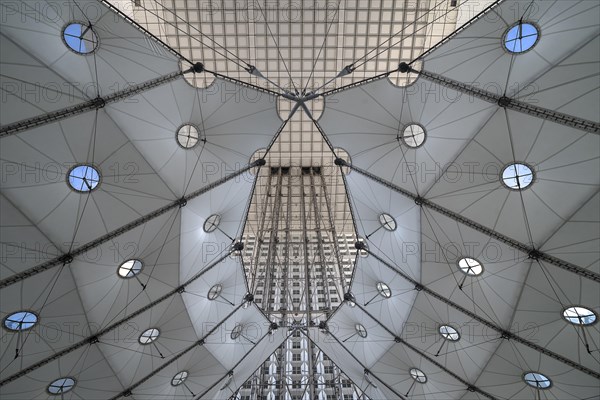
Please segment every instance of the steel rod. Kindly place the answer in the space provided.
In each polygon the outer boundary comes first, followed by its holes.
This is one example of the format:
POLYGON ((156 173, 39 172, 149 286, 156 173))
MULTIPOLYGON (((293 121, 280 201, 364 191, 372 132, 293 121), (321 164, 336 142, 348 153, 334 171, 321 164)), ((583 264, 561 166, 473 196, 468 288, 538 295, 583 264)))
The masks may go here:
POLYGON ((551 255, 545 252, 522 243, 465 217, 457 213, 438 205, 430 200, 426 199, 381 178, 367 171, 348 163, 340 158, 336 158, 336 165, 345 166, 358 173, 373 180, 386 187, 414 200, 417 205, 428 208, 448 217, 467 226, 487 235, 492 238, 526 254, 533 259, 540 260, 578 275, 600 283, 600 274, 594 272, 565 261, 551 255))
POLYGON ((68 264, 72 262, 74 258, 111 240, 116 237, 134 229, 174 209, 184 207, 188 201, 208 192, 226 182, 237 177, 251 169, 257 166, 261 166, 265 164, 264 159, 259 159, 245 167, 204 187, 166 205, 152 212, 118 228, 67 253, 54 258, 36 266, 11 276, 1 281, 0 282, 0 288, 4 288, 13 284, 20 282, 29 277, 36 275, 59 265, 68 264))
POLYGON ((157 305, 172 297, 185 291, 185 287, 198 279, 221 262, 228 257, 232 250, 230 251, 193 276, 181 285, 143 307, 133 312, 127 316, 121 319, 78 342, 57 352, 52 355, 41 360, 0 381, 0 387, 5 385, 26 375, 57 359, 78 349, 87 345, 98 343, 100 337, 114 330, 123 324, 129 321, 157 305))

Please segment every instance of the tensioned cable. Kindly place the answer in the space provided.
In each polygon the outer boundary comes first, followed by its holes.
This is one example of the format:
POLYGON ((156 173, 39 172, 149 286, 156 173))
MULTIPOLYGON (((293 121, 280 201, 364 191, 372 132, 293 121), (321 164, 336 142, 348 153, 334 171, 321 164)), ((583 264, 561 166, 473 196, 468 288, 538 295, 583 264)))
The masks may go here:
POLYGON ((281 60, 288 75, 293 86, 295 91, 298 92, 298 91, 292 76, 282 55, 280 49, 279 45, 274 36, 269 26, 267 17, 262 8, 260 4, 260 0, 255 2, 261 12, 262 15, 265 20, 265 25, 273 41, 278 52, 279 57, 281 60))
POLYGON ((231 253, 231 249, 224 249, 221 253, 217 255, 202 269, 178 287, 165 294, 161 297, 133 312, 117 322, 116 322, 97 330, 96 333, 67 347, 57 351, 52 355, 43 359, 8 377, 4 378, 0 382, 0 387, 22 377, 31 372, 84 346, 96 343, 97 339, 119 327, 124 323, 144 313, 153 307, 178 294, 187 287, 221 262, 231 253), (229 254, 221 255, 226 252, 229 254))
MULTIPOLYGON (((73 235, 70 243, 68 253, 72 251, 80 226, 92 193, 93 188, 88 184, 86 179, 89 166, 86 166, 82 179, 88 189, 81 213, 77 212, 78 216, 74 229, 73 235)), ((67 263, 65 261, 61 266, 52 284, 44 301, 37 311, 38 315, 41 315, 67 263)), ((92 130, 91 157, 91 164, 94 165, 97 133, 98 111, 96 108, 92 130)), ((25 338, 21 341, 20 346, 17 340, 17 347, 15 351, 15 356, 2 371, 9 367, 19 356, 24 357, 23 349, 33 330, 28 330, 25 338)), ((95 75, 95 84, 98 97, 100 88, 99 86, 97 62, 95 52, 93 55, 95 75)), ((73 2, 85 17, 85 14, 79 5, 75 0, 72 0, 73 2)), ((92 24, 86 16, 90 29, 92 24)), ((67 180, 69 180, 69 176, 67 176, 67 180)), ((79 207, 81 207, 81 203, 79 203, 79 207)))
MULTIPOLYGON (((556 290, 541 261, 539 260, 535 260, 547 281, 561 307, 561 310, 565 310, 567 307, 561 299, 559 294, 556 290)), ((586 337, 584 328, 580 334, 579 329, 581 328, 574 324, 569 324, 573 327, 580 341, 584 346, 586 350, 596 361, 600 361, 596 359, 593 355, 586 337)), ((570 302, 569 298, 559 285, 557 285, 562 293, 566 299, 570 302)))
MULTIPOLYGON (((309 75, 303 89, 303 93, 306 92, 308 86, 315 70, 317 64, 320 56, 325 45, 327 41, 329 34, 334 22, 338 17, 340 6, 342 0, 338 0, 335 14, 330 22, 325 35, 323 41, 309 75)), ((327 16, 327 13, 324 14, 327 16)))
MULTIPOLYGON (((185 186, 183 191, 182 196, 185 196, 193 179, 196 169, 199 163, 205 148, 207 144, 206 137, 206 131, 204 118, 202 110, 202 103, 200 97, 199 91, 195 89, 195 96, 194 100, 197 101, 199 110, 201 125, 201 132, 198 134, 204 136, 203 138, 199 136, 198 140, 202 142, 202 144, 199 155, 197 153, 197 158, 189 177, 188 181, 185 186)), ((193 107, 192 112, 193 114, 193 107)))
POLYGON ((219 329, 223 323, 224 323, 242 307, 243 303, 236 307, 217 324, 213 327, 200 339, 183 350, 175 354, 167 361, 147 375, 130 386, 125 390, 110 399, 117 399, 137 388, 159 372, 180 359, 184 355, 194 350, 198 346, 199 346, 211 335, 219 329))
POLYGON ((160 16, 152 11, 143 6, 144 1, 140 2, 140 5, 145 11, 154 16, 164 23, 169 25, 186 36, 205 46, 226 59, 234 63, 243 69, 247 71, 250 66, 250 64, 242 59, 208 36, 200 31, 199 29, 192 25, 174 12, 167 8, 158 1, 154 0, 154 3, 160 6, 165 11, 171 13, 174 17, 199 34, 212 42, 227 53, 234 57, 236 59, 231 59, 215 48, 208 45, 203 41, 179 28, 177 22, 174 24, 167 21, 160 16), (244 67, 240 62, 247 64, 244 67))
MULTIPOLYGON (((12 363, 20 357, 23 358, 24 354, 23 350, 28 338, 29 338, 34 329, 28 329, 26 337, 21 341, 20 348, 17 340, 17 347, 15 351, 15 356, 0 372, 0 374, 4 372, 12 363)), ((41 315, 41 312, 47 303, 49 299, 51 294, 55 287, 66 264, 63 264, 60 268, 55 278, 54 278, 47 295, 42 305, 38 311, 38 315, 41 315)), ((23 332, 19 331, 19 335, 23 332)))
MULTIPOLYGON (((408 28, 414 25, 422 19, 428 16, 431 12, 435 12, 440 4, 447 2, 447 0, 440 0, 434 7, 394 34, 374 48, 358 59, 354 61, 351 65, 353 65, 354 69, 358 68, 375 58, 386 51, 402 42, 410 36, 405 37, 396 42, 393 43, 369 58, 366 58, 372 53, 389 42, 395 37, 403 33, 408 28), (358 64, 356 63, 364 58, 366 60, 358 64)), ((469 1, 470 0, 464 0, 454 8, 450 8, 442 15, 434 19, 423 27, 414 31, 412 35, 413 35, 423 29, 427 29, 427 27, 442 18, 445 18, 448 14, 469 1)))
MULTIPOLYGON (((463 25, 431 47, 418 56, 408 64, 411 65, 441 45, 471 24, 476 21, 503 0, 497 0, 487 7, 463 25)), ((375 80, 387 77, 392 73, 398 71, 398 69, 394 69, 394 70, 381 73, 372 77, 363 79, 359 81, 334 89, 322 93, 323 96, 339 92, 339 91, 357 86, 375 80)), ((358 66, 360 66, 408 38, 406 37, 397 42, 378 53, 373 57, 358 66)), ((402 29, 387 40, 370 51, 371 52, 380 47, 387 42, 393 37, 403 32, 405 28, 402 29)), ((430 24, 426 24, 426 25, 414 31, 416 33, 428 28, 430 24)), ((445 18, 449 12, 435 19, 432 23, 443 17, 445 18)), ((322 86, 322 88, 337 78, 335 77, 322 86)), ((456 7, 458 7, 470 0, 465 0, 456 7)), ((352 70, 358 68, 352 64, 349 65, 354 67, 352 70)), ((366 55, 354 61, 355 62, 366 56, 366 55)), ((427 15, 429 13, 425 13, 422 17, 427 15)), ((415 23, 413 22, 407 26, 407 27, 415 23)))
MULTIPOLYGON (((272 196, 269 196, 268 193, 262 193, 266 198, 264 202, 264 206, 261 213, 259 206, 259 198, 260 194, 257 194, 256 202, 254 203, 258 221, 257 231, 252 230, 255 237, 262 237, 262 233, 265 228, 265 223, 269 202, 272 196)), ((257 277, 259 265, 259 260, 263 245, 263 241, 258 241, 254 250, 257 255, 251 261, 250 269, 252 270, 251 285, 249 288, 250 293, 254 293, 257 289, 257 277)), ((263 189, 268 191, 272 180, 272 176, 270 173, 267 178, 267 183, 263 189)), ((261 179, 258 172, 256 179, 261 179)), ((252 223, 248 226, 252 227, 252 223)))
MULTIPOLYGON (((350 355, 355 362, 364 370, 368 370, 365 364, 363 364, 359 358, 351 351, 330 331, 328 327, 325 327, 324 332, 329 336, 334 339, 337 344, 346 352, 350 355)), ((371 377, 372 376, 380 382, 389 390, 397 396, 402 400, 406 400, 406 398, 398 393, 394 388, 389 385, 383 380, 371 373, 371 377)), ((307 337, 307 339, 320 349, 317 343, 310 337, 308 333, 303 330, 300 332, 307 337)), ((360 388, 361 392, 364 390, 353 382, 355 386, 360 388)))
POLYGON ((533 248, 535 248, 535 244, 528 217, 524 199, 523 192, 524 188, 521 187, 521 177, 518 172, 517 165, 516 154, 514 142, 510 120, 507 109, 504 109, 504 113, 505 115, 509 140, 513 162, 513 166, 508 166, 508 168, 513 168, 515 175, 515 180, 517 184, 518 188, 518 192, 522 209, 525 226, 529 241, 529 245, 533 248))
POLYGON ((499 333, 511 343, 513 341, 525 346, 539 353, 549 357, 567 366, 569 366, 597 379, 600 379, 600 373, 597 372, 583 365, 534 342, 510 331, 511 330, 505 330, 500 326, 480 316, 479 314, 472 312, 465 307, 441 294, 420 283, 406 274, 401 269, 395 262, 389 263, 382 258, 371 251, 367 250, 375 259, 381 262, 399 275, 408 282, 415 285, 415 290, 422 291, 428 295, 444 303, 448 306, 478 322, 483 324, 499 333))
MULTIPOLYGON (((525 9, 525 10, 518 21, 518 32, 517 36, 515 40, 515 46, 518 41, 522 41, 523 34, 522 29, 523 31, 523 21, 530 8, 534 4, 535 0, 532 0, 529 4, 525 9)), ((503 95, 506 96, 508 88, 510 81, 511 74, 514 66, 514 63, 518 54, 517 52, 513 51, 511 57, 509 65, 509 69, 507 75, 503 95)), ((522 42, 521 43, 522 48, 522 42)))

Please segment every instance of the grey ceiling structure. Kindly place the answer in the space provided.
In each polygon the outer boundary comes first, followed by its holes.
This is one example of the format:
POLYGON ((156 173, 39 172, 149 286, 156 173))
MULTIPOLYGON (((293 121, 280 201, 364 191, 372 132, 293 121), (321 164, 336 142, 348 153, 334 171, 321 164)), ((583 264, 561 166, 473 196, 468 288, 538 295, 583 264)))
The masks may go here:
POLYGON ((503 0, 478 5, 472 19, 463 15, 471 1, 344 1, 307 5, 169 0, 122 2, 78 0, 56 2, 16 0, 0 4, 1 163, 0 396, 4 399, 356 399, 594 399, 600 390, 600 5, 597 1, 503 0))

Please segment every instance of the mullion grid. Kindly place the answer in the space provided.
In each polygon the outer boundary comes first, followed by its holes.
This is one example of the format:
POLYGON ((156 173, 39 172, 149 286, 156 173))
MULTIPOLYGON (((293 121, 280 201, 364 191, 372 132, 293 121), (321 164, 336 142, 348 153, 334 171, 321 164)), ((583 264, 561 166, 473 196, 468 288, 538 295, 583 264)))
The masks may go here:
MULTIPOLYGON (((308 61, 304 55, 310 53, 315 59, 323 40, 327 41, 308 86, 309 91, 319 83, 335 76, 341 69, 359 58, 389 37, 427 13, 437 0, 417 0, 415 4, 410 0, 370 0, 364 5, 357 1, 341 1, 339 15, 317 1, 308 6, 303 2, 300 8, 266 8, 269 3, 265 1, 261 2, 266 18, 262 16, 256 7, 240 9, 234 0, 223 2, 219 5, 201 0, 165 0, 167 7, 184 20, 177 19, 167 11, 162 11, 164 18, 190 35, 183 35, 173 28, 163 27, 160 21, 149 22, 152 18, 144 12, 136 12, 133 17, 191 59, 202 62, 209 68, 236 79, 271 88, 269 83, 250 74, 231 61, 223 58, 212 49, 215 45, 205 38, 206 47, 189 36, 198 36, 197 32, 188 28, 184 21, 189 21, 205 34, 211 37, 234 53, 248 55, 243 60, 254 65, 268 77, 286 86, 289 77, 280 60, 268 55, 268 50, 275 47, 264 26, 267 19, 278 43, 285 36, 286 45, 282 48, 293 79, 297 86, 304 84, 315 60, 308 61), (251 45, 251 25, 257 35, 257 26, 263 26, 260 40, 264 47, 251 45), (300 48, 296 49, 299 55, 294 56, 293 31, 295 24, 300 24, 300 48), (251 59, 260 50, 267 51, 267 57, 251 59), (236 37, 231 47, 226 38, 230 33, 236 37), (330 35, 331 39, 326 37, 327 25, 333 23, 330 35), (282 34, 283 23, 287 25, 287 34, 282 34), (338 56, 337 48, 341 45, 342 60, 338 56), (245 34, 240 34, 241 25, 246 25, 245 34), (375 23, 377 32, 369 33, 369 28, 373 29, 375 23), (389 21, 383 19, 384 14, 390 16, 389 21), (313 33, 306 33, 309 24, 313 33), (359 29, 365 30, 365 34, 358 34, 359 29), (377 21, 371 21, 377 12, 377 21), (248 38, 241 43, 241 39, 244 35, 248 38), (190 19, 192 9, 195 18, 190 19), (270 65, 278 66, 274 71, 270 65), (332 23, 329 17, 337 19, 332 23)), ((346 84, 395 69, 400 61, 410 61, 454 29, 454 23, 447 16, 435 22, 432 30, 424 27, 434 19, 433 14, 445 11, 449 6, 449 0, 442 3, 431 13, 408 28, 412 33, 410 39, 384 51, 357 71, 331 83, 330 88, 346 84)), ((209 75, 198 76, 198 86, 206 86, 213 78, 209 75)), ((392 77, 395 84, 405 84, 406 76, 392 77)))

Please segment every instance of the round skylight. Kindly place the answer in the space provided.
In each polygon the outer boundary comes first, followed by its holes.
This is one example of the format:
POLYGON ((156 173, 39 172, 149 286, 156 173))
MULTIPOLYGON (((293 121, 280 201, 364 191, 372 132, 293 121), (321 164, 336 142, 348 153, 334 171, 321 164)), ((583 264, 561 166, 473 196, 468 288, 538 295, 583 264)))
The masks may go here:
POLYGON ((572 306, 565 309, 562 314, 564 319, 569 322, 576 325, 590 325, 596 322, 597 316, 593 311, 587 308, 580 306, 572 306))
POLYGON ((502 172, 502 181, 506 187, 515 190, 521 190, 526 188, 532 184, 534 179, 534 173, 531 167, 525 164, 521 163, 514 163, 506 166, 502 172))
POLYGON ((53 395, 57 395, 65 393, 73 389, 76 383, 75 379, 68 377, 63 377, 53 381, 47 388, 48 393, 53 395))
POLYGON ((239 324, 235 326, 231 332, 230 336, 232 340, 237 340, 241 335, 243 329, 242 325, 239 324))
POLYGON ((444 325, 440 326, 439 331, 442 337, 447 340, 452 341, 457 341, 460 339, 460 335, 458 331, 454 328, 451 326, 447 325, 444 325))
POLYGON ((123 278, 131 278, 140 273, 143 267, 143 263, 137 259, 131 259, 124 262, 119 266, 118 271, 118 275, 123 278))
POLYGON ((139 342, 144 345, 150 344, 151 343, 158 339, 160 332, 157 328, 150 328, 142 333, 139 338, 139 342))
POLYGON ((412 378, 417 382, 423 384, 427 381, 427 378, 424 372, 417 368, 411 368, 409 372, 412 378))
POLYGON ((355 326, 356 333, 362 338, 366 338, 367 336, 367 331, 365 327, 361 324, 360 323, 356 323, 355 326))
POLYGON ((517 54, 526 52, 535 46, 539 39, 539 30, 534 24, 520 21, 508 29, 504 37, 504 46, 508 52, 517 54))
POLYGON ((100 174, 98 170, 94 167, 90 165, 85 164, 81 164, 75 166, 71 168, 68 174, 68 183, 70 187, 76 191, 81 192, 88 192, 93 190, 97 187, 100 182, 100 174))
POLYGON ((464 257, 458 261, 458 265, 461 271, 466 274, 470 276, 475 276, 480 275, 483 271, 483 267, 481 263, 477 260, 469 257, 464 257))
POLYGON ((402 133, 402 139, 405 144, 409 147, 413 148, 417 148, 421 146, 424 142, 426 138, 426 133, 424 129, 421 125, 415 124, 408 124, 404 129, 402 133))
POLYGON ((215 284, 210 288, 207 296, 209 300, 214 300, 219 296, 222 291, 222 285, 220 284, 215 284))
POLYGON ((546 376, 538 372, 528 372, 523 375, 523 379, 528 385, 533 387, 537 389, 545 389, 549 388, 552 384, 551 380, 546 376))
POLYGON ((390 298, 391 296, 391 290, 388 285, 382 282, 379 282, 376 284, 376 288, 378 292, 382 297, 386 298, 390 298))
POLYGON ((175 375, 173 377, 171 381, 171 385, 173 386, 177 386, 182 384, 186 380, 188 376, 188 372, 184 370, 179 372, 175 375))
POLYGON ((393 231, 396 230, 397 226, 395 219, 390 215, 386 213, 382 213, 379 217, 379 221, 383 228, 389 231, 393 231))
POLYGON ((220 223, 221 217, 217 214, 213 214, 208 217, 205 221, 203 226, 203 230, 208 233, 214 232, 218 227, 220 223))
POLYGON ((90 24, 75 22, 70 23, 64 28, 62 36, 65 43, 69 49, 79 54, 88 54, 93 52, 98 47, 98 38, 94 30, 90 24))
POLYGON ((8 315, 4 320, 3 324, 5 328, 11 331, 21 331, 26 330, 31 328, 38 322, 38 318, 36 314, 32 312, 28 311, 19 311, 8 315))
POLYGON ((199 131, 194 125, 186 124, 177 129, 176 138, 178 143, 182 148, 187 149, 193 148, 197 144, 199 140, 199 131))

